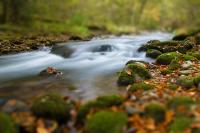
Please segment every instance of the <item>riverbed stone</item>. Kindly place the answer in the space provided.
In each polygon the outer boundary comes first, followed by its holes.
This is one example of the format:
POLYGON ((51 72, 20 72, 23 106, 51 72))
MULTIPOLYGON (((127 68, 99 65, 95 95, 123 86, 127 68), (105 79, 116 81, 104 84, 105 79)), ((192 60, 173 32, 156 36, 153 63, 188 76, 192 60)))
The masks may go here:
POLYGON ((147 49, 146 55, 147 57, 154 58, 154 59, 158 57, 158 56, 162 54, 163 53, 158 50, 150 49, 148 51, 147 49))
POLYGON ((47 69, 42 70, 39 74, 39 76, 50 77, 51 76, 55 76, 55 77, 63 75, 62 74, 62 72, 57 70, 56 68, 50 67, 45 68, 47 69))

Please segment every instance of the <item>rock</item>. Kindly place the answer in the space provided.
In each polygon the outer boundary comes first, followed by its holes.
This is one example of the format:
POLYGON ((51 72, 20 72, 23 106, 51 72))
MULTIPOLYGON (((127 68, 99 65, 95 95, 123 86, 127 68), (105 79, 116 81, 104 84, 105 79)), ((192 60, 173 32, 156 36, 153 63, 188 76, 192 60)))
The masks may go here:
POLYGON ((178 72, 182 75, 187 75, 191 74, 195 72, 195 70, 182 70, 178 72))
POLYGON ((194 84, 194 78, 190 76, 181 76, 177 79, 176 83, 181 86, 185 88, 191 88, 194 84))
POLYGON ((192 62, 190 61, 186 61, 180 66, 184 69, 187 69, 191 67, 192 66, 192 62))
POLYGON ((125 109, 128 115, 138 114, 143 113, 141 110, 135 108, 130 106, 126 106, 125 109))
POLYGON ((102 45, 98 47, 93 50, 93 52, 112 52, 113 48, 114 50, 113 46, 109 45, 102 45))
POLYGON ((126 64, 126 66, 130 64, 134 64, 135 63, 144 67, 148 66, 150 64, 148 62, 137 60, 129 60, 126 64))
POLYGON ((58 45, 54 45, 52 48, 51 53, 54 54, 58 55, 62 57, 67 58, 71 56, 74 51, 67 46, 58 45))
POLYGON ((62 72, 61 72, 56 69, 52 67, 50 67, 46 68, 46 69, 41 71, 39 74, 39 76, 46 76, 44 77, 48 76, 46 77, 53 76, 57 76, 55 77, 63 75, 62 74, 62 72))
POLYGON ((188 52, 187 54, 196 58, 199 60, 200 60, 200 52, 192 51, 194 52, 188 52))
POLYGON ((181 55, 180 53, 174 52, 169 52, 171 53, 167 53, 161 54, 161 55, 157 57, 156 62, 160 64, 166 65, 170 64, 172 60, 179 58, 181 55))
POLYGON ((171 39, 173 40, 180 41, 184 40, 189 36, 186 34, 180 34, 175 36, 171 39))
POLYGON ((93 115, 87 120, 86 125, 86 132, 89 133, 121 133, 124 127, 125 127, 128 120, 128 119, 125 113, 119 112, 104 111, 100 111, 93 115))
POLYGON ((179 107, 180 106, 185 106, 189 107, 194 104, 195 104, 194 100, 192 98, 184 96, 180 96, 176 97, 173 97, 173 98, 169 100, 167 104, 169 108, 175 109, 179 107))
POLYGON ((12 100, 8 100, 2 108, 1 110, 4 112, 8 113, 17 112, 26 112, 30 110, 27 104, 21 101, 14 99, 10 99, 12 100))
POLYGON ((179 63, 178 59, 173 59, 170 63, 168 68, 171 70, 177 70, 177 69, 181 68, 181 64, 179 63))
POLYGON ((158 57, 158 56, 162 54, 163 53, 158 50, 150 49, 148 51, 147 49, 146 56, 149 57, 154 58, 154 59, 158 57))
POLYGON ((68 121, 70 118, 70 111, 72 107, 72 105, 71 103, 67 103, 63 100, 61 96, 56 94, 47 94, 49 95, 45 95, 38 98, 34 101, 32 106, 31 109, 34 114, 38 117, 46 118, 58 121, 60 123, 62 123, 68 121))
POLYGON ((147 84, 143 82, 139 82, 141 83, 134 83, 128 91, 130 92, 134 92, 138 90, 144 90, 145 91, 153 89, 155 87, 153 85, 147 84))

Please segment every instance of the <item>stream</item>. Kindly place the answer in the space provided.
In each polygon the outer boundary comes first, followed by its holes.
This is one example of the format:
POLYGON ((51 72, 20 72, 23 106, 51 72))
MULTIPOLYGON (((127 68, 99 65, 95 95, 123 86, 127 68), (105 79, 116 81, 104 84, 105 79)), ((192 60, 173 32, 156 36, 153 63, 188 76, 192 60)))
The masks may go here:
POLYGON ((119 93, 125 93, 124 88, 119 88, 116 83, 117 79, 117 72, 123 68, 127 61, 132 60, 141 60, 149 62, 155 61, 146 57, 144 52, 139 53, 137 50, 140 46, 150 40, 158 39, 159 40, 167 40, 171 39, 172 35, 167 33, 157 32, 153 33, 144 33, 139 35, 129 36, 123 36, 117 37, 113 36, 104 38, 94 38, 90 41, 76 42, 71 42, 58 44, 52 48, 44 47, 37 51, 28 52, 10 55, 0 56, 0 97, 4 97, 8 98, 12 97, 24 100, 31 99, 39 95, 51 92, 69 96, 75 99, 83 100, 87 101, 101 95, 119 93), (39 73, 48 67, 54 67, 64 74, 60 77, 49 78, 39 76, 39 73))

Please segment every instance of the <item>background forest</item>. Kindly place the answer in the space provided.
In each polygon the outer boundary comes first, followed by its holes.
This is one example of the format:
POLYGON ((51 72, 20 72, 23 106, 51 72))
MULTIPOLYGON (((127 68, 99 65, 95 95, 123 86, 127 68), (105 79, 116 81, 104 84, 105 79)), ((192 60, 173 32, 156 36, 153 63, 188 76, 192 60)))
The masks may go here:
POLYGON ((99 27, 97 28, 105 29, 111 32, 134 32, 140 30, 163 30, 172 31, 176 30, 183 31, 187 29, 194 29, 200 25, 200 19, 198 19, 200 12, 200 0, 1 0, 0 5, 1 22, 0 29, 1 31, 27 33, 25 32, 60 33, 70 33, 75 34, 86 35, 90 34, 90 29, 99 27))

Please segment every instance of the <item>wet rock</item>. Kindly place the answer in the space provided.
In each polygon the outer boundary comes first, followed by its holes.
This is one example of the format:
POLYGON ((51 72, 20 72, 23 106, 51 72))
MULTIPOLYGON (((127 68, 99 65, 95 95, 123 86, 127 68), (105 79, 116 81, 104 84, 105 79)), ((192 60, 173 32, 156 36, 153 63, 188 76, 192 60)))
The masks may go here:
POLYGON ((102 45, 98 47, 93 50, 93 52, 112 52, 113 48, 114 50, 113 46, 109 45, 102 45))
POLYGON ((158 56, 162 54, 163 53, 158 50, 150 49, 148 51, 147 49, 146 56, 149 57, 154 58, 154 59, 158 57, 158 56))
POLYGON ((56 45, 52 47, 51 53, 58 55, 62 57, 67 58, 71 56, 71 55, 74 51, 68 47, 66 46, 58 45, 56 45))
POLYGON ((62 74, 62 72, 61 72, 56 69, 52 67, 50 67, 46 68, 46 69, 41 71, 39 74, 39 76, 46 76, 44 77, 48 76, 46 77, 53 76, 57 76, 55 77, 63 75, 62 74))
POLYGON ((172 60, 179 58, 181 55, 180 53, 174 52, 169 52, 171 53, 167 53, 161 54, 161 55, 157 57, 156 62, 160 64, 166 65, 170 64, 172 60))
POLYGON ((136 60, 129 60, 126 64, 126 66, 130 64, 134 64, 135 63, 144 67, 147 67, 145 66, 149 65, 149 63, 144 61, 136 60))
POLYGON ((171 39, 173 40, 180 41, 184 40, 189 36, 186 34, 180 34, 175 36, 171 39))
POLYGON ((29 108, 27 104, 21 101, 14 99, 10 99, 12 100, 8 100, 2 108, 2 111, 7 113, 18 112, 24 112, 29 111, 29 108))

